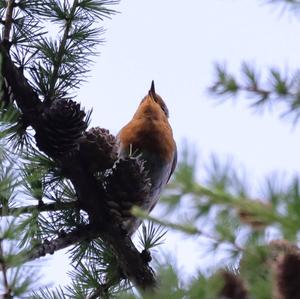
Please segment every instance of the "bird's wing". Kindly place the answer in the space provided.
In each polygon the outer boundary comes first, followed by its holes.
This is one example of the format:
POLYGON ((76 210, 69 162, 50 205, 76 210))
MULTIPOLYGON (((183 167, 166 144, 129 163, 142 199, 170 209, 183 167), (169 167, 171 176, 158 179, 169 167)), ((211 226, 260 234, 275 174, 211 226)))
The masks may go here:
POLYGON ((167 182, 171 179, 170 178, 174 171, 176 167, 177 163, 177 148, 175 143, 175 150, 173 159, 171 169, 167 182))

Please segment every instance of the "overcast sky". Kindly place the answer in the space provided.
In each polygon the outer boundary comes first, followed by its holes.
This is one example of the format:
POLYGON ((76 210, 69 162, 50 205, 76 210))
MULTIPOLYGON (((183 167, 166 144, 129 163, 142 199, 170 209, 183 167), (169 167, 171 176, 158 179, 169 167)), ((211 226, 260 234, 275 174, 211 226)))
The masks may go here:
MULTIPOLYGON (((251 179, 255 186, 267 174, 275 171, 293 173, 299 169, 299 128, 293 128, 290 122, 280 120, 275 106, 272 113, 254 114, 242 100, 234 105, 230 102, 217 106, 215 100, 207 93, 207 89, 214 79, 213 62, 226 62, 229 68, 238 73, 241 62, 248 61, 263 69, 278 65, 283 70, 292 70, 300 66, 299 44, 300 21, 290 13, 283 14, 272 5, 261 5, 264 1, 200 0, 181 1, 177 0, 123 0, 115 8, 120 12, 110 20, 104 22, 106 43, 99 48, 101 54, 96 60, 87 82, 82 86, 77 99, 88 109, 93 107, 92 126, 99 126, 109 129, 115 134, 130 120, 140 101, 150 88, 151 79, 155 80, 156 90, 165 100, 170 110, 170 119, 180 153, 182 140, 186 139, 194 145, 199 155, 199 168, 203 165, 210 153, 214 152, 221 158, 231 156, 248 170, 251 179)), ((173 247, 180 257, 179 267, 188 273, 192 273, 196 264, 203 264, 202 257, 197 254, 190 260, 191 254, 194 250, 193 241, 184 240, 185 247, 179 246, 171 235, 165 247, 173 247)), ((63 270, 57 271, 58 262, 60 267, 66 263, 66 257, 61 254, 56 254, 56 258, 49 264, 46 282, 64 279, 63 270)))

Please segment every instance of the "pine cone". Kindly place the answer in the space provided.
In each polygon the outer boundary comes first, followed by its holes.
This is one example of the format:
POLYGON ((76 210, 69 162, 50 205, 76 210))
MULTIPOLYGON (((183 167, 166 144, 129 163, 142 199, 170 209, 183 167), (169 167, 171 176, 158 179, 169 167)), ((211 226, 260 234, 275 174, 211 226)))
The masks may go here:
POLYGON ((35 136, 38 147, 50 156, 55 157, 61 157, 70 154, 79 148, 78 144, 78 140, 82 135, 83 131, 87 128, 87 124, 84 119, 85 117, 85 112, 79 108, 81 105, 71 100, 59 100, 52 103, 50 107, 45 109, 41 116, 41 122, 40 127, 35 136))
POLYGON ((219 296, 222 298, 235 299, 245 299, 249 298, 248 295, 247 291, 243 282, 238 276, 230 272, 226 271, 221 271, 221 275, 224 281, 224 285, 221 291, 219 296))
POLYGON ((112 167, 117 158, 117 147, 116 138, 107 130, 102 128, 96 127, 91 129, 83 134, 82 138, 80 138, 80 157, 90 170, 91 172, 102 171, 112 167))
POLYGON ((300 298, 300 288, 299 284, 300 274, 300 252, 299 248, 285 240, 279 241, 272 241, 272 249, 276 249, 276 258, 273 257, 273 267, 275 282, 275 292, 274 297, 277 299, 291 299, 300 298))
POLYGON ((144 161, 137 157, 127 157, 127 158, 118 160, 107 177, 105 186, 108 200, 107 204, 111 213, 120 224, 123 223, 128 234, 132 235, 141 223, 141 221, 132 216, 130 211, 134 204, 143 208, 143 204, 147 199, 151 185, 150 180, 148 177, 148 173, 144 167, 144 161))

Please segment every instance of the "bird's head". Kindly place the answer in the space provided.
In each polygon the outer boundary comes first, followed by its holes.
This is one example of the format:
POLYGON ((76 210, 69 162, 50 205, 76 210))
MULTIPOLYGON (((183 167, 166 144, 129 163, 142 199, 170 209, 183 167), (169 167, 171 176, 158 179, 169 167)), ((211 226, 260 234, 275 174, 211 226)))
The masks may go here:
POLYGON ((167 107, 164 101, 163 100, 155 91, 154 81, 152 81, 150 89, 148 93, 143 99, 140 104, 137 112, 139 116, 141 114, 146 114, 153 118, 158 118, 156 117, 168 118, 169 116, 169 112, 167 107))

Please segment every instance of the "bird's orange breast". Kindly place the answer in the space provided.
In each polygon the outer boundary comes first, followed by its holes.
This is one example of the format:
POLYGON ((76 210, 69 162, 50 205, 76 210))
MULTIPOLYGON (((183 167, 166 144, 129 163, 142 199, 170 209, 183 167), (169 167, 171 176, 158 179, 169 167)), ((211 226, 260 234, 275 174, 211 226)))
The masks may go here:
POLYGON ((176 147, 171 127, 168 120, 158 108, 154 106, 144 105, 138 109, 132 120, 119 132, 119 139, 122 145, 122 148, 129 150, 131 146, 133 150, 138 150, 142 151, 145 150, 157 154, 160 158, 169 162, 173 160, 174 156, 174 152, 176 147))

